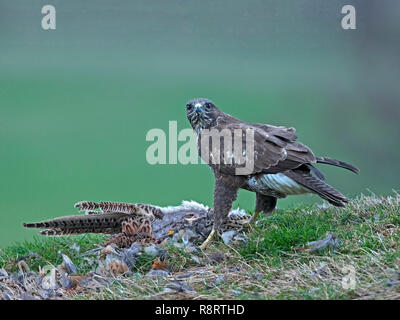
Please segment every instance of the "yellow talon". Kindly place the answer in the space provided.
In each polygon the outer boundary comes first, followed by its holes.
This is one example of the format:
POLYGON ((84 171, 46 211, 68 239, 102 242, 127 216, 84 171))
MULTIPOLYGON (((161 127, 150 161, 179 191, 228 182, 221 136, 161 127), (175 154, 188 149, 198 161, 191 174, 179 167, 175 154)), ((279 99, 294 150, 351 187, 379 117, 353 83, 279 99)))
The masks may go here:
POLYGON ((206 249, 206 248, 209 244, 213 238, 216 232, 216 230, 214 229, 212 229, 209 235, 205 241, 201 244, 199 248, 202 250, 206 249))

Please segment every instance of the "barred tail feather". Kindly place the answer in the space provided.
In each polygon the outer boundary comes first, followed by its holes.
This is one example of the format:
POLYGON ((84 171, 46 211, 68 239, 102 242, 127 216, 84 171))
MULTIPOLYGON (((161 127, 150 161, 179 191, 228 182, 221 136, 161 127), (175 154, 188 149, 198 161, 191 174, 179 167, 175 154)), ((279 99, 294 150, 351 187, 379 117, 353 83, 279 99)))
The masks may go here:
POLYGON ((50 220, 34 223, 24 223, 23 226, 27 228, 32 228, 47 229, 40 232, 40 234, 49 236, 62 235, 76 235, 86 233, 106 233, 110 234, 120 232, 122 227, 122 222, 129 216, 122 213, 110 213, 108 214, 102 214, 78 216, 66 216, 57 218, 50 220))

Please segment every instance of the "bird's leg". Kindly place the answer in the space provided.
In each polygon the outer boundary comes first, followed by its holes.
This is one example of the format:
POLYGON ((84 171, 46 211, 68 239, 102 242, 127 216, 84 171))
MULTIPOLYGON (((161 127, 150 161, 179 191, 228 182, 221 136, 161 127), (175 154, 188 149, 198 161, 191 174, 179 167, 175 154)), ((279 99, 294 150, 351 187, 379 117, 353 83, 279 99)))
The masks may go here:
POLYGON ((232 204, 236 198, 239 187, 239 185, 235 184, 235 181, 225 181, 225 179, 221 177, 216 177, 215 187, 214 192, 214 222, 212 230, 207 238, 200 247, 201 250, 204 250, 209 244, 220 229, 222 225, 229 213, 232 207, 232 204))
POLYGON ((263 195, 259 193, 256 193, 256 201, 255 212, 251 219, 249 223, 250 225, 254 225, 255 222, 260 212, 262 212, 266 214, 271 214, 275 208, 277 202, 277 198, 271 196, 263 195))

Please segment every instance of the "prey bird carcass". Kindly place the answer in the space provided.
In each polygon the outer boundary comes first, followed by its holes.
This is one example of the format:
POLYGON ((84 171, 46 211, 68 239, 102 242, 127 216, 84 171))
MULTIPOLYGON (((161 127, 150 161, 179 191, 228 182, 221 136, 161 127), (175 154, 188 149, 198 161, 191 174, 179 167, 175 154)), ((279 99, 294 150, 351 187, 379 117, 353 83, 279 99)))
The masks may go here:
MULTIPOLYGON (((101 202, 81 201, 74 205, 80 211, 84 211, 85 215, 77 215, 65 216, 34 223, 23 223, 24 227, 44 229, 39 233, 48 236, 58 236, 75 235, 91 233, 113 234, 105 245, 113 243, 120 247, 129 247, 136 242, 146 245, 153 243, 160 243, 179 232, 187 230, 192 242, 203 241, 212 229, 214 213, 213 209, 193 201, 184 201, 178 206, 161 207, 148 204, 143 204, 119 202, 101 202)), ((238 232, 250 221, 250 215, 241 210, 232 210, 226 220, 223 227, 224 231, 234 230, 238 232)))

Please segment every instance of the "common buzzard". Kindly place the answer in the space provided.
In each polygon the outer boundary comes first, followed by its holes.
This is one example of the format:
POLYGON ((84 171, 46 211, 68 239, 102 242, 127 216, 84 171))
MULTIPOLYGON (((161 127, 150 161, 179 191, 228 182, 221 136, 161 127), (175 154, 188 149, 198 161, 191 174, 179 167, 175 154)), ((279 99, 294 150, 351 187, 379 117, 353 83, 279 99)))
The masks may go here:
POLYGON ((348 200, 344 195, 326 183, 324 175, 312 164, 319 163, 341 167, 356 173, 360 172, 357 168, 345 162, 325 157, 316 157, 308 147, 297 141, 296 129, 257 123, 247 123, 219 110, 212 101, 202 98, 198 98, 189 101, 186 105, 187 116, 198 137, 198 148, 201 158, 209 164, 215 176, 214 201, 214 227, 206 240, 201 246, 202 250, 206 247, 223 223, 230 210, 240 188, 248 190, 256 193, 255 213, 252 219, 253 223, 260 212, 268 214, 274 210, 278 198, 284 198, 289 195, 312 193, 316 194, 335 206, 343 207, 348 200))

